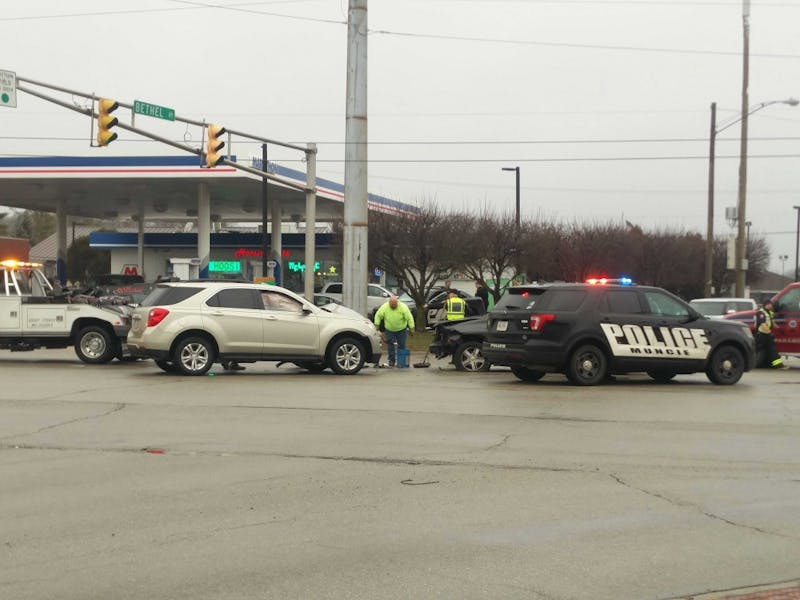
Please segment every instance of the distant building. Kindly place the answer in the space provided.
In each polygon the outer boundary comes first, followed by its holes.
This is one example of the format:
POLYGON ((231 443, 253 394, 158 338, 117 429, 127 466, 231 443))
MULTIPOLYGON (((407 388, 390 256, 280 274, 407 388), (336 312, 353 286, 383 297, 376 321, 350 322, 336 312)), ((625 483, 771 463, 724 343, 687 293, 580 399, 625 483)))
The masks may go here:
POLYGON ((31 260, 30 255, 30 242, 26 239, 7 237, 0 237, 0 260, 14 259, 20 261, 27 261, 31 260))

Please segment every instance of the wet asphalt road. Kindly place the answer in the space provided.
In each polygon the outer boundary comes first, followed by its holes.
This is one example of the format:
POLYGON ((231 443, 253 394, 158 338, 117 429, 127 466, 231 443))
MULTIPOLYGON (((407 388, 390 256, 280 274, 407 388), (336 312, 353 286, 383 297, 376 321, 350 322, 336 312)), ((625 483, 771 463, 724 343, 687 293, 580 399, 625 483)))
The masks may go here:
POLYGON ((800 360, 790 360, 791 371, 748 373, 736 387, 715 387, 702 375, 683 376, 663 386, 636 375, 594 388, 575 388, 554 374, 535 384, 519 383, 507 370, 467 375, 435 361, 429 369, 366 369, 358 376, 310 375, 289 365, 257 364, 240 373, 214 372, 201 378, 167 375, 148 362, 85 366, 68 350, 0 355, 0 598, 23 599, 489 598, 564 599, 660 599, 799 578, 800 559, 800 360))

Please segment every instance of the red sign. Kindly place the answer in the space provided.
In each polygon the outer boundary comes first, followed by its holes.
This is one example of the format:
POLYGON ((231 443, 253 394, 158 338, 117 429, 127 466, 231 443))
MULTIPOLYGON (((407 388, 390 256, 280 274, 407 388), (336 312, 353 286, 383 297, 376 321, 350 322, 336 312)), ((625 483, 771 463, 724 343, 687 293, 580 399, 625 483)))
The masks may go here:
POLYGON ((138 269, 138 265, 134 264, 125 264, 122 269, 122 274, 129 275, 139 275, 138 269))
MULTIPOLYGON (((261 249, 257 249, 239 248, 234 253, 234 258, 259 258, 263 256, 263 252, 261 249)), ((288 258, 290 255, 290 251, 286 249, 281 249, 281 257, 288 258)))

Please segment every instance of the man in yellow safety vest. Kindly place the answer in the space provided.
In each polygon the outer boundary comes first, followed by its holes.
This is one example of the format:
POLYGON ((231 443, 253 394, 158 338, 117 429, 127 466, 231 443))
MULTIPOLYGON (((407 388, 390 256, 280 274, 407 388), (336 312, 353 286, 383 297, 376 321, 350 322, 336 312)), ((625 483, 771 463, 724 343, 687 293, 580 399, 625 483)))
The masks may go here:
POLYGON ((465 315, 466 303, 463 299, 459 297, 455 291, 451 290, 445 303, 446 315, 446 320, 451 321, 463 319, 465 315))

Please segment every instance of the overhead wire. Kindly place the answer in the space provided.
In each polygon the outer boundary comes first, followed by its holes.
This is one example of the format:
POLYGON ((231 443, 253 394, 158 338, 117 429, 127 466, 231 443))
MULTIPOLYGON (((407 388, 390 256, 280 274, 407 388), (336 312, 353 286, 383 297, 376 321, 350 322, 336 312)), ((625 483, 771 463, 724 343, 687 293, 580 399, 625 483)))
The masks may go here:
MULTIPOLYGON (((685 49, 605 44, 592 44, 483 37, 393 30, 389 29, 369 29, 369 35, 395 36, 399 37, 485 43, 573 48, 581 49, 641 52, 652 52, 678 54, 732 56, 742 56, 740 51, 707 50, 703 49, 685 49)), ((13 21, 34 20, 143 13, 199 9, 216 9, 302 21, 347 26, 347 20, 317 18, 244 8, 253 5, 274 4, 274 2, 253 2, 230 4, 224 4, 191 0, 167 0, 172 3, 186 5, 180 8, 131 9, 116 11, 98 11, 83 13, 68 13, 44 15, 35 15, 8 17, 0 17, 0 21, 13 21)), ((750 57, 792 59, 800 58, 797 54, 751 52, 750 57)), ((686 6, 702 4, 699 2, 685 2, 686 6)), ((611 3, 611 0, 604 0, 593 4, 611 3)), ((776 4, 776 6, 788 7, 792 4, 776 4)), ((292 0, 281 0, 290 4, 292 0)), ((675 1, 667 3, 674 6, 675 1)))

